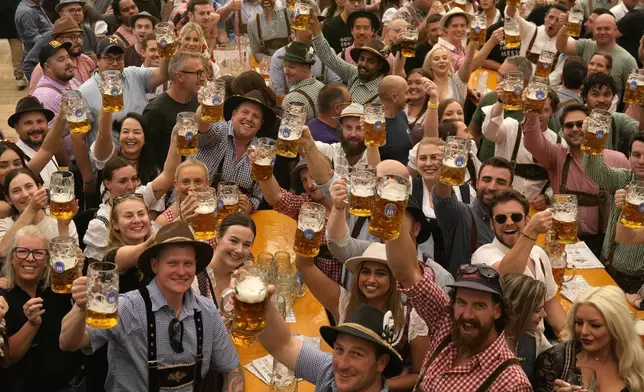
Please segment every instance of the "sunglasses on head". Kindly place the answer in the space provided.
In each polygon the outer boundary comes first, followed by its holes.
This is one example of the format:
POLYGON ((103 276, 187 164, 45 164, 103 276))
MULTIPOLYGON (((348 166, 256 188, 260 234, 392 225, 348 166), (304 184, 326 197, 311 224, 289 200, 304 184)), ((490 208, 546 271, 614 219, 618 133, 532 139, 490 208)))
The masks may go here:
POLYGON ((500 276, 497 270, 491 267, 486 266, 482 265, 468 264, 464 264, 459 267, 458 276, 476 274, 484 278, 491 280, 497 280, 500 276))
POLYGON ((569 121, 571 122, 567 122, 563 123, 563 127, 567 129, 571 129, 575 126, 581 129, 583 125, 583 121, 579 121, 573 122, 575 121, 569 121))
POLYGON ((499 224, 504 224, 507 220, 507 219, 509 215, 511 219, 514 223, 518 223, 521 222, 524 218, 524 214, 520 213, 513 213, 509 214, 498 214, 493 217, 495 221, 499 224))
POLYGON ((114 200, 114 204, 115 204, 127 199, 138 199, 143 200, 144 198, 142 194, 140 193, 131 193, 127 194, 121 195, 115 197, 114 200))
POLYGON ((183 335, 184 334, 183 321, 179 321, 177 318, 173 318, 169 324, 168 331, 170 339, 170 343, 171 347, 175 353, 182 353, 184 350, 182 343, 183 335))

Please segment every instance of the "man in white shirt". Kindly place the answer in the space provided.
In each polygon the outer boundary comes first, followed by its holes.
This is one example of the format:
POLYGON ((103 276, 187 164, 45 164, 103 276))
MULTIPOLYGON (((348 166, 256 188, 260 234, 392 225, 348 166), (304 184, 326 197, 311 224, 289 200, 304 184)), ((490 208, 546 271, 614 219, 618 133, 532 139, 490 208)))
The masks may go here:
POLYGON ((472 256, 471 264, 486 264, 498 270, 501 275, 512 273, 521 273, 544 283, 547 287, 544 309, 547 314, 546 320, 558 335, 565 328, 566 313, 556 297, 557 287, 552 274, 550 261, 545 251, 536 245, 536 240, 539 235, 547 232, 552 227, 552 213, 548 210, 537 213, 531 218, 529 214, 529 204, 525 197, 512 189, 497 192, 490 206, 492 219, 490 223, 495 234, 495 238, 492 243, 480 246, 472 256))
POLYGON ((320 152, 331 160, 334 167, 338 165, 348 165, 353 167, 359 164, 363 165, 367 165, 367 154, 364 153, 366 149, 364 142, 364 131, 361 126, 360 118, 364 113, 364 107, 357 103, 353 103, 345 108, 338 119, 341 125, 340 142, 329 144, 318 142, 315 143, 320 152))
POLYGON ((639 0, 622 0, 616 5, 609 9, 617 21, 621 19, 629 12, 635 8, 638 4, 639 0))
MULTIPOLYGON (((493 105, 482 108, 485 118, 482 128, 483 135, 489 140, 495 143, 495 156, 499 156, 507 159, 515 164, 515 177, 512 187, 527 198, 534 207, 540 211, 546 208, 553 193, 550 185, 548 171, 534 161, 532 155, 524 146, 522 140, 522 124, 510 117, 504 117, 503 103, 498 102, 493 105)), ((546 98, 545 110, 540 116, 542 130, 550 142, 560 144, 566 144, 554 131, 548 128, 548 120, 553 114, 560 102, 555 92, 549 88, 546 98)), ((503 81, 497 83, 497 94, 502 98, 503 81)))

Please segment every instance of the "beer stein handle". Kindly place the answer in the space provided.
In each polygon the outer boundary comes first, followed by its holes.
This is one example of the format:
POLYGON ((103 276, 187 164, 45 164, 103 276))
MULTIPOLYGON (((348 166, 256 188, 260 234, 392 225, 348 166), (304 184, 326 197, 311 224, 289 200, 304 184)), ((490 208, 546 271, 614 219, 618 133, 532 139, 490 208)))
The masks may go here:
POLYGON ((231 310, 226 310, 226 300, 228 296, 235 293, 235 289, 230 287, 229 287, 222 292, 220 304, 220 311, 223 319, 232 319, 235 313, 231 310))
MULTIPOLYGON (((567 278, 564 276, 563 280, 564 284, 565 282, 569 282, 573 280, 576 275, 576 266, 573 266, 572 268, 573 272, 572 276, 571 276, 567 278)), ((567 265, 566 268, 568 268, 567 265)))

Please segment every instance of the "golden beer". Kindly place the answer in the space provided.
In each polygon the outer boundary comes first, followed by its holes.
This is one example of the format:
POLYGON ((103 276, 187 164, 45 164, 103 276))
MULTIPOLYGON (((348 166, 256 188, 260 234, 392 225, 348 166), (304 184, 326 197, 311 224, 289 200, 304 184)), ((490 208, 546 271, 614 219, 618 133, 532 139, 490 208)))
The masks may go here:
POLYGON ((65 294, 71 293, 72 284, 75 279, 81 276, 81 271, 76 266, 77 261, 75 257, 70 257, 58 259, 50 263, 51 289, 54 293, 65 294))
POLYGON ((543 77, 549 77, 553 63, 551 62, 544 62, 540 59, 537 64, 536 67, 534 76, 543 77))
POLYGON ((372 210, 374 197, 373 192, 373 188, 363 189, 356 187, 356 189, 352 189, 351 194, 349 201, 349 212, 353 215, 363 217, 367 217, 371 216, 371 212, 372 210))
POLYGON ((258 181, 263 181, 268 180, 272 177, 273 173, 272 160, 268 159, 269 160, 257 161, 253 162, 252 165, 251 176, 253 180, 258 181))
POLYGON ((403 57, 410 58, 415 57, 416 53, 417 41, 407 40, 405 40, 401 42, 401 52, 403 57))
POLYGON ((567 23, 567 35, 571 37, 579 37, 579 36, 581 32, 581 23, 577 21, 570 21, 570 19, 567 23))
POLYGON ((284 157, 291 158, 295 158, 299 151, 299 146, 298 139, 290 140, 286 140, 279 137, 276 142, 276 154, 284 157))
POLYGON ((201 119, 208 122, 213 123, 219 122, 224 120, 223 109, 223 102, 222 104, 215 106, 206 105, 202 105, 201 114, 201 119))
POLYGON ((386 240, 398 238, 407 203, 407 195, 403 193, 404 194, 388 195, 382 196, 378 194, 374 197, 370 221, 368 229, 369 233, 381 239, 386 240), (385 196, 396 196, 395 198, 385 196))
POLYGON ((519 88, 511 90, 504 89, 503 94, 503 100, 504 110, 508 110, 517 111, 522 110, 522 101, 521 97, 522 89, 519 88))
POLYGON ((553 267, 555 266, 551 267, 552 271, 553 278, 556 284, 560 289, 562 285, 564 281, 564 279, 565 267, 553 267))
POLYGON ((521 7, 520 0, 508 0, 507 3, 507 4, 512 5, 515 7, 519 8, 521 7))
POLYGON ((217 212, 218 223, 222 221, 227 217, 231 215, 240 211, 242 209, 240 209, 238 201, 237 201, 233 204, 226 204, 220 200, 217 212))
POLYGON ((317 231, 311 228, 307 228, 303 230, 298 226, 296 231, 293 249, 296 253, 304 257, 314 257, 318 255, 320 250, 320 245, 322 236, 322 232, 321 228, 317 231))
POLYGON ((472 43, 475 45, 479 46, 483 46, 485 44, 486 38, 486 33, 487 29, 485 28, 481 28, 477 26, 477 27, 471 30, 471 34, 470 38, 472 43))
POLYGON ((74 195, 62 194, 52 194, 50 202, 50 213, 52 217, 58 220, 68 220, 72 219, 73 215, 73 211, 75 204, 74 195))
POLYGON ((158 43, 158 53, 161 59, 171 59, 174 55, 179 46, 179 42, 175 41, 168 42, 167 40, 163 39, 158 43))
POLYGON ((368 146, 376 147, 380 147, 386 145, 386 123, 383 121, 376 121, 372 123, 365 120, 364 125, 364 144, 368 146))
POLYGON ((511 34, 506 31, 504 40, 507 48, 519 48, 521 43, 520 36, 517 32, 517 34, 511 34))
POLYGON ((296 30, 306 30, 309 21, 310 15, 309 13, 298 13, 296 10, 295 16, 291 25, 292 28, 296 30))
POLYGON ((296 1, 294 0, 287 0, 287 5, 289 10, 293 11, 295 9, 295 5, 296 1))
POLYGON ((571 244, 577 242, 577 223, 575 214, 563 212, 555 212, 553 215, 553 223, 552 227, 554 240, 562 244, 571 244))
POLYGON ((465 181, 466 167, 466 160, 462 157, 457 157, 457 158, 444 161, 440 171, 440 176, 439 181, 444 184, 452 186, 458 186, 462 185, 465 181))
POLYGON ((629 228, 636 229, 644 227, 644 199, 631 199, 630 200, 628 196, 624 204, 622 212, 621 220, 620 220, 623 225, 629 228))
POLYGON ((216 235, 217 220, 215 208, 214 206, 205 205, 201 205, 195 210, 196 216, 190 222, 194 232, 195 239, 200 240, 206 240, 214 238, 216 235))
POLYGON ((178 135, 177 140, 177 150, 180 155, 185 156, 191 156, 196 154, 198 150, 199 138, 198 133, 187 132, 185 135, 178 135))
POLYGON ((118 307, 116 309, 112 306, 103 307, 96 305, 89 308, 88 306, 86 313, 86 322, 87 326, 98 329, 109 329, 115 327, 118 323, 118 307))
POLYGON ((69 129, 70 129, 70 133, 75 134, 82 134, 86 133, 91 129, 91 125, 89 121, 90 120, 85 119, 85 120, 78 122, 72 122, 68 121, 69 129))
POLYGON ((528 96, 527 98, 526 96, 525 107, 525 112, 540 114, 544 112, 545 108, 545 99, 536 99, 538 98, 528 96))
POLYGON ((581 147, 582 151, 583 151, 590 155, 602 155, 605 147, 606 142, 608 139, 608 133, 600 131, 594 133, 587 129, 584 133, 583 143, 581 147))
POLYGON ((103 93, 102 96, 103 102, 102 107, 104 111, 114 113, 122 111, 124 108, 123 92, 119 94, 115 95, 107 94, 103 93))
POLYGON ((627 81, 625 85, 624 94, 624 102, 629 104, 638 105, 644 105, 644 74, 640 74, 638 70, 634 70, 628 77, 627 81))
POLYGON ((235 290, 235 299, 231 332, 234 343, 240 346, 246 346, 255 341, 255 336, 259 333, 263 331, 266 326, 266 314, 268 301, 267 288, 261 277, 255 276, 247 276, 237 284, 235 290))

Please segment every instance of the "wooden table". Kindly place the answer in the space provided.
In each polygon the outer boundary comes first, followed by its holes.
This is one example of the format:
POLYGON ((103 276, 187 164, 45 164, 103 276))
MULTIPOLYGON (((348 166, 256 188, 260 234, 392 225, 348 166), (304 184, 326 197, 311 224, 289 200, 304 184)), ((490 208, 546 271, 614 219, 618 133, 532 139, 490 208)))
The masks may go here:
MULTIPOLYGON (((257 226, 257 235, 252 250, 254 256, 264 251, 274 253, 278 251, 287 251, 295 257, 292 249, 294 235, 296 228, 296 222, 291 218, 277 212, 267 210, 254 212, 251 217, 257 226)), ((307 336, 319 336, 319 328, 328 324, 327 316, 322 306, 308 290, 305 297, 297 298, 294 304, 294 310, 296 318, 296 323, 288 324, 292 332, 307 336)), ((268 354, 258 342, 249 347, 237 347, 242 366, 268 354)), ((268 391, 269 387, 255 376, 244 369, 246 385, 246 390, 254 392, 268 391)), ((314 385, 302 380, 297 387, 300 392, 310 392, 314 391, 314 385)), ((324 351, 330 352, 331 348, 322 340, 321 346, 324 351)))
POLYGON ((471 89, 476 90, 478 86, 478 79, 481 73, 488 72, 487 88, 492 91, 496 89, 498 74, 496 71, 483 68, 479 68, 473 71, 471 75, 467 86, 471 89))

